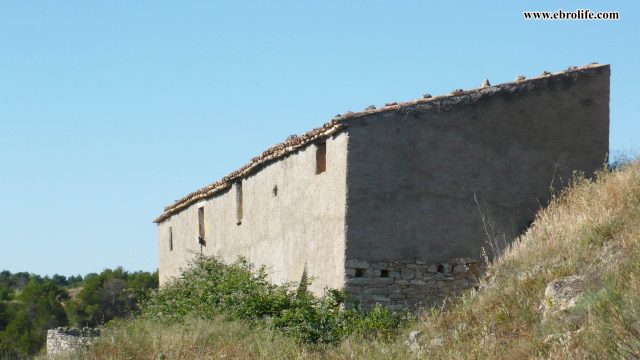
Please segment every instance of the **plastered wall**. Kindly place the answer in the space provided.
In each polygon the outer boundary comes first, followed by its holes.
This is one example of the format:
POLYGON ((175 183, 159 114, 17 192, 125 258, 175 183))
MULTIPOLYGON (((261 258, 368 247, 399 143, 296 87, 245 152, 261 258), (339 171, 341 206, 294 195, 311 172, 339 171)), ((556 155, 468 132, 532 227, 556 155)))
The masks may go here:
POLYGON ((341 133, 326 140, 326 171, 316 175, 316 145, 312 144, 299 151, 268 165, 242 182, 242 222, 238 226, 236 216, 236 187, 192 206, 157 225, 158 229, 161 285, 187 268, 189 260, 201 250, 198 240, 198 207, 205 206, 205 246, 201 248, 204 254, 217 256, 227 262, 231 262, 241 255, 257 266, 265 265, 271 279, 276 282, 300 281, 305 267, 308 276, 315 279, 310 289, 320 294, 325 287, 338 288, 343 286, 344 264, 347 134, 341 133), (173 251, 169 250, 169 227, 173 233, 173 251), (277 186, 277 196, 273 193, 277 186))

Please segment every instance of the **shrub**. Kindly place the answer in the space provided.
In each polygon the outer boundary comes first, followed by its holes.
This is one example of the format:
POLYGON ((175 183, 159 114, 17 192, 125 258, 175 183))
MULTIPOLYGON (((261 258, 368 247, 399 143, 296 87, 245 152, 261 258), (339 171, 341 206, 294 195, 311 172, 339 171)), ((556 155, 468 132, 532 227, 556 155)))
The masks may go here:
POLYGON ((293 284, 275 285, 269 282, 264 267, 255 270, 243 257, 231 264, 224 264, 215 257, 197 256, 191 265, 191 269, 181 275, 180 279, 163 289, 154 292, 143 302, 141 316, 148 319, 172 322, 180 322, 192 317, 212 319, 222 316, 229 320, 246 320, 279 330, 304 342, 315 343, 336 343, 353 333, 358 333, 368 336, 390 339, 411 317, 377 306, 368 312, 357 310, 346 310, 341 307, 347 296, 343 290, 329 290, 325 296, 319 298, 307 290, 310 280, 303 280, 297 287, 293 284))

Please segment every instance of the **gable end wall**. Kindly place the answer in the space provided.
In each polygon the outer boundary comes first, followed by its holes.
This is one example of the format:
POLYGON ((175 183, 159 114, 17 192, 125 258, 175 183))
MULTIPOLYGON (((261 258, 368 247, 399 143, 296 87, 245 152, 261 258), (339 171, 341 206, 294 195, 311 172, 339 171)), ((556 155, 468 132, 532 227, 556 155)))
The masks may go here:
POLYGON ((492 256, 488 238, 493 238, 499 247, 512 240, 528 226, 537 210, 549 201, 551 184, 557 191, 565 186, 575 169, 590 176, 606 163, 609 143, 609 66, 599 66, 528 81, 526 85, 484 89, 471 95, 427 103, 355 119, 347 124, 349 133, 347 177, 347 287, 365 301, 398 304, 415 303, 417 299, 443 295, 450 281, 464 282, 462 274, 453 275, 453 268, 476 268, 483 248, 492 256), (363 278, 354 278, 358 265, 367 272, 363 278), (380 272, 385 269, 389 278, 380 278, 380 272), (404 292, 409 286, 415 290, 404 292))

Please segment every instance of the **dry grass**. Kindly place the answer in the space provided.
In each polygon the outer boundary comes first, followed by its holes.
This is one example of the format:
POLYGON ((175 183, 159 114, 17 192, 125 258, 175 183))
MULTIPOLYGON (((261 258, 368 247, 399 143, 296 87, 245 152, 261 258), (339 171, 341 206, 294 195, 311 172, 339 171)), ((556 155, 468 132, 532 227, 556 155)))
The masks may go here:
POLYGON ((159 323, 139 320, 114 326, 82 359, 159 359, 162 353, 169 359, 299 359, 381 359, 415 357, 441 359, 565 359, 640 358, 640 162, 636 161, 619 171, 599 173, 597 181, 578 180, 548 207, 540 212, 530 230, 508 248, 490 266, 479 291, 467 294, 450 302, 446 309, 434 309, 426 313, 416 327, 423 332, 420 338, 422 350, 410 355, 405 344, 406 332, 392 343, 378 342, 360 338, 351 338, 334 347, 303 345, 275 331, 238 322, 191 320, 183 325, 163 325, 159 323), (582 275, 586 280, 586 293, 567 317, 543 322, 540 307, 544 300, 544 290, 549 281, 570 275, 582 275))
POLYGON ((394 343, 373 341, 356 337, 346 340, 338 346, 305 345, 276 331, 260 327, 253 327, 247 323, 234 321, 190 319, 183 324, 162 324, 156 321, 140 320, 129 322, 121 322, 104 331, 102 337, 87 353, 66 357, 60 357, 55 359, 93 359, 97 360, 118 359, 146 359, 150 360, 167 359, 351 359, 360 358, 373 359, 406 358, 410 356, 405 346, 400 342, 394 343))
POLYGON ((636 316, 640 311, 640 201, 640 163, 636 162, 619 171, 599 173, 596 181, 579 179, 547 208, 539 212, 531 229, 511 246, 489 267, 487 277, 483 279, 480 291, 466 295, 444 312, 433 311, 423 319, 423 335, 424 354, 434 358, 501 359, 560 358, 627 358, 640 355, 640 338, 631 333, 640 330, 640 318, 636 316), (549 281, 571 275, 582 275, 586 278, 587 293, 572 312, 563 320, 543 322, 540 306, 544 300, 544 290, 549 281), (432 339, 442 337, 444 346, 428 346, 432 339))

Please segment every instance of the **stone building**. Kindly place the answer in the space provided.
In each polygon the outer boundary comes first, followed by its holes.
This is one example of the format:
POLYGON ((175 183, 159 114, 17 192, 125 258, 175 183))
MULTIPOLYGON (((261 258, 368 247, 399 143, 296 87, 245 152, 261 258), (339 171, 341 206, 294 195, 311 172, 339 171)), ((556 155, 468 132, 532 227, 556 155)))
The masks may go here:
POLYGON ((576 170, 589 175, 606 163, 608 150, 610 66, 593 64, 556 73, 545 72, 538 77, 492 86, 485 82, 480 89, 455 90, 451 94, 398 103, 390 103, 379 109, 370 107, 361 112, 339 115, 321 127, 272 147, 235 172, 169 205, 157 219, 160 281, 162 286, 186 268, 193 255, 201 252, 231 262, 241 255, 256 265, 264 265, 274 282, 299 281, 304 273, 314 279, 311 289, 319 294, 325 288, 347 288, 355 302, 368 306, 376 302, 397 308, 428 303, 473 285, 483 248, 491 255, 491 242, 502 243, 513 239, 529 225, 536 211, 550 199, 551 189, 560 189, 576 170))

